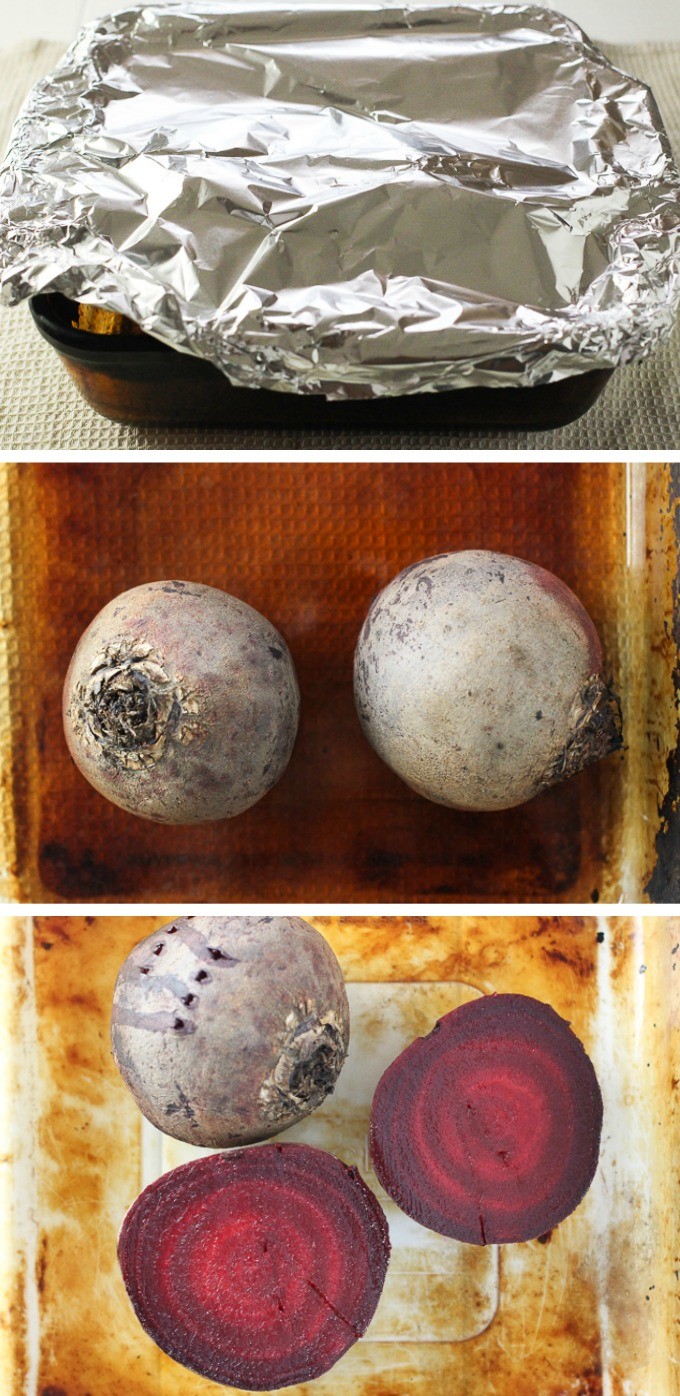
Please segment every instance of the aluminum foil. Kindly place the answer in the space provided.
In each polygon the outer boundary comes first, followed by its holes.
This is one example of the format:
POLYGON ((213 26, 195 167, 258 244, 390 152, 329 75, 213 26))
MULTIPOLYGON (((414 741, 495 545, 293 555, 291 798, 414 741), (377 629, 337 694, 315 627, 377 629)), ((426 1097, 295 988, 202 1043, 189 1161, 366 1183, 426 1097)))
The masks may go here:
POLYGON ((125 313, 161 341, 215 362, 235 385, 356 398, 477 386, 536 385, 642 358, 670 332, 680 299, 680 180, 653 100, 646 86, 616 70, 569 19, 526 3, 393 5, 325 0, 194 0, 120 10, 84 29, 54 74, 36 85, 16 123, 0 180, 0 287, 10 303, 49 289, 125 313))

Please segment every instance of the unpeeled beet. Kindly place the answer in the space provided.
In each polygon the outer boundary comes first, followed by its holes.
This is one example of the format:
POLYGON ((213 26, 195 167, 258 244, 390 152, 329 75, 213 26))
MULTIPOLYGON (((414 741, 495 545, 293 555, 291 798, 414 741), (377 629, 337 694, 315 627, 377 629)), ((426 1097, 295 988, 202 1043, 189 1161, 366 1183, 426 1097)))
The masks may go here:
POLYGON ((521 994, 488 995, 467 1003, 442 1018, 428 1036, 412 1043, 383 1074, 374 1096, 371 1119, 371 1157, 380 1182, 403 1211, 427 1228, 464 1242, 479 1244, 526 1241, 545 1234, 570 1214, 586 1193, 597 1167, 602 1120, 602 1099, 594 1068, 578 1038, 550 1006, 521 994))
POLYGON ((388 1228, 382 1209, 355 1169, 322 1150, 298 1144, 274 1144, 201 1158, 161 1176, 138 1197, 124 1220, 117 1248, 124 1281, 140 1323, 159 1346, 178 1362, 214 1381, 250 1390, 270 1390, 313 1379, 329 1369, 366 1330, 381 1294, 389 1256, 388 1228))

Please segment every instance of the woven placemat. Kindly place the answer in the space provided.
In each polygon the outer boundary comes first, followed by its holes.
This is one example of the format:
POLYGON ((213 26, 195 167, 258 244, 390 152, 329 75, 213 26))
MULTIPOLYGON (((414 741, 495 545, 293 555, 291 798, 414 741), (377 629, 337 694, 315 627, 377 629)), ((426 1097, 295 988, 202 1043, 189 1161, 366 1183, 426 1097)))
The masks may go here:
MULTIPOLYGON (((15 450, 99 450, 244 448, 261 451, 273 449, 439 449, 672 450, 680 445, 680 326, 651 360, 616 371, 598 402, 578 422, 551 432, 432 432, 427 429, 427 395, 414 399, 414 424, 421 416, 423 427, 396 435, 385 432, 276 431, 268 428, 231 431, 227 428, 130 428, 98 416, 81 398, 55 354, 34 328, 26 304, 10 309, 0 307, 0 448, 6 456, 15 450)), ((603 45, 614 62, 650 84, 680 160, 680 43, 617 46, 603 45)), ((30 86, 55 65, 66 45, 40 41, 21 44, 0 52, 0 146, 6 146, 13 117, 30 86)))

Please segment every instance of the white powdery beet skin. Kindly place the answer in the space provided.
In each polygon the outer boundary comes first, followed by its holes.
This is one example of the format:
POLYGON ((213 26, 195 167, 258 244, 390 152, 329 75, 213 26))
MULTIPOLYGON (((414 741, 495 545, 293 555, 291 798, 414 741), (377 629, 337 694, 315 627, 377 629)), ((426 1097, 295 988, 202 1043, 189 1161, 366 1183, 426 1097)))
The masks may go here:
POLYGON ((549 571, 525 561, 488 550, 450 552, 412 564, 390 582, 371 604, 355 653, 355 699, 363 731, 375 751, 411 788, 434 802, 465 810, 488 811, 519 806, 546 788, 621 746, 620 702, 604 678, 601 646, 592 620, 571 590, 549 571))
POLYGON ((327 940, 311 925, 298 917, 179 917, 136 945, 121 966, 115 986, 111 1020, 113 1058, 143 1114, 162 1132, 198 1146, 224 1148, 260 1141, 285 1130, 316 1108, 334 1088, 349 1046, 349 1008, 341 968, 327 940))

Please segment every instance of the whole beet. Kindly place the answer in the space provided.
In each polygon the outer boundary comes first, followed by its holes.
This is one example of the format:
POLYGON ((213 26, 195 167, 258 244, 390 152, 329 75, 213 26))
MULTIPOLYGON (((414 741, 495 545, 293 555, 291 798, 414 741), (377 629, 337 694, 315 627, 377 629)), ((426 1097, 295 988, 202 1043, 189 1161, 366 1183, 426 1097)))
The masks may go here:
POLYGON ((186 824, 234 816, 253 805, 277 782, 290 760, 299 721, 299 692, 293 663, 284 639, 269 621, 243 602, 213 587, 178 580, 141 585, 116 597, 100 611, 78 642, 66 677, 63 700, 64 728, 69 750, 80 771, 101 794, 128 811, 158 822, 186 824))
POLYGON ((111 1031, 114 1060, 144 1115, 163 1132, 200 1146, 227 1147, 263 1140, 287 1128, 316 1108, 333 1088, 349 1047, 349 1009, 340 965, 327 942, 310 924, 297 917, 207 917, 179 918, 137 944, 121 967, 114 991, 111 1031))
POLYGON ((551 573, 527 561, 482 550, 446 553, 406 567, 374 600, 362 628, 355 653, 355 698, 364 734, 381 758, 413 789, 435 802, 465 810, 490 810, 514 807, 622 745, 619 702, 604 678, 601 645, 589 615, 570 589, 551 573))

